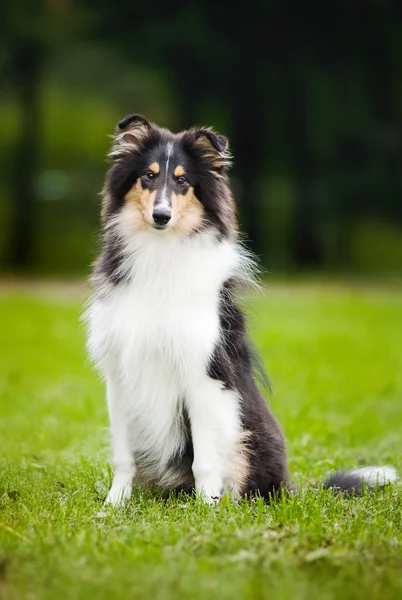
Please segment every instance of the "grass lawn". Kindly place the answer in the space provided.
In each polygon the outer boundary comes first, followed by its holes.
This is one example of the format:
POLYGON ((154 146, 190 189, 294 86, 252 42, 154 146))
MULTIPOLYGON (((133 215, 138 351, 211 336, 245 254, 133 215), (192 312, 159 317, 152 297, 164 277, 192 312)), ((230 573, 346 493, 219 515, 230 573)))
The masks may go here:
POLYGON ((274 383, 271 404, 286 433, 293 482, 302 485, 302 494, 269 507, 259 500, 232 503, 225 499, 215 508, 186 497, 166 500, 138 489, 126 508, 104 510, 103 503, 110 481, 107 417, 103 387, 85 357, 83 328, 79 323, 80 302, 73 294, 49 293, 3 290, 0 299, 1 328, 0 367, 0 599, 151 599, 208 598, 311 599, 353 598, 390 600, 402 597, 402 487, 396 486, 359 498, 343 498, 318 488, 328 470, 367 464, 393 464, 402 475, 402 287, 354 287, 344 284, 299 284, 273 285, 270 294, 250 302, 251 331, 274 383))

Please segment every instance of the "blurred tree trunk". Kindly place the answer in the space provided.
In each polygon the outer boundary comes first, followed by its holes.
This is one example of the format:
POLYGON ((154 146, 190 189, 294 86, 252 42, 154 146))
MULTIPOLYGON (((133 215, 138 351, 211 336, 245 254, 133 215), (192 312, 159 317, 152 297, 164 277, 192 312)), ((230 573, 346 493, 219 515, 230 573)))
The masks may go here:
MULTIPOLYGON (((232 16, 235 20, 230 27, 231 37, 229 47, 234 48, 238 47, 242 57, 242 64, 247 66, 246 72, 239 68, 237 55, 232 56, 232 63, 221 83, 224 87, 225 96, 224 101, 225 110, 230 111, 233 131, 231 137, 231 145, 234 156, 234 172, 240 184, 239 197, 239 210, 240 222, 248 246, 260 257, 269 244, 263 243, 262 235, 267 235, 268 228, 260 223, 264 215, 263 204, 269 201, 262 197, 261 182, 267 157, 267 144, 271 139, 269 122, 270 99, 261 73, 269 74, 271 70, 273 29, 274 24, 265 20, 263 7, 258 7, 252 16, 245 16, 242 6, 238 4, 232 16), (246 27, 253 27, 253 37, 255 44, 239 44, 246 27)), ((228 18, 224 14, 223 21, 228 18)))
POLYGON ((178 113, 180 121, 179 125, 184 129, 200 123, 199 120, 198 108, 205 95, 203 87, 199 85, 199 81, 203 79, 209 75, 205 70, 203 63, 197 60, 197 56, 189 49, 187 53, 183 54, 181 46, 173 43, 164 49, 164 53, 167 58, 167 63, 170 67, 174 81, 174 88, 177 92, 175 101, 179 108, 178 113))
POLYGON ((295 264, 302 267, 319 268, 322 263, 323 255, 318 228, 318 220, 316 200, 312 192, 312 187, 314 175, 314 162, 309 140, 308 131, 306 97, 306 91, 299 73, 301 65, 293 63, 296 52, 285 61, 282 73, 283 80, 284 117, 286 136, 289 149, 290 165, 298 190, 297 201, 290 240, 291 244, 291 253, 295 264))
POLYGON ((402 219, 402 203, 391 203, 389 199, 400 195, 401 191, 400 176, 402 164, 402 126, 396 109, 394 100, 397 96, 394 91, 394 73, 390 48, 391 43, 386 34, 393 18, 388 16, 370 24, 368 40, 366 74, 367 72, 369 94, 372 100, 373 112, 376 121, 375 125, 377 130, 376 146, 382 151, 385 159, 387 184, 396 186, 385 190, 385 208, 381 202, 376 203, 377 209, 383 214, 402 219))
POLYGON ((231 113, 233 117, 233 127, 232 144, 234 155, 234 164, 235 172, 241 184, 241 211, 242 227, 245 233, 247 242, 250 247, 255 253, 260 254, 263 246, 261 237, 261 196, 260 182, 266 156, 266 140, 270 138, 266 126, 262 125, 265 109, 262 92, 257 87, 258 73, 249 73, 249 80, 246 94, 229 93, 226 100, 227 106, 231 106, 231 113))
POLYGON ((43 57, 40 44, 33 40, 21 39, 16 44, 12 59, 12 67, 14 95, 20 116, 19 130, 15 143, 10 175, 12 210, 12 220, 10 238, 9 263, 14 268, 23 268, 29 265, 32 257, 32 252, 35 229, 36 205, 36 199, 35 181, 37 174, 40 145, 40 88, 43 57))

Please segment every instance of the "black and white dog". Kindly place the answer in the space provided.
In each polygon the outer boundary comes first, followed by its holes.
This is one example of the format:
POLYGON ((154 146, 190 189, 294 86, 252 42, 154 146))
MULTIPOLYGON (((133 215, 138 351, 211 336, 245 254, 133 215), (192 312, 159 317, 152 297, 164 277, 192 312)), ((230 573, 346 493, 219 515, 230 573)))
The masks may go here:
MULTIPOLYGON (((105 378, 113 446, 115 474, 106 502, 115 504, 130 497, 133 483, 153 484, 169 490, 194 490, 208 502, 218 498, 227 490, 235 496, 258 493, 267 499, 289 481, 284 439, 280 428, 258 388, 253 375, 253 354, 247 341, 244 317, 235 300, 236 291, 242 283, 252 280, 254 262, 238 240, 235 204, 228 186, 227 172, 230 162, 227 139, 208 128, 198 127, 176 134, 160 128, 138 115, 130 115, 119 123, 110 156, 114 164, 107 175, 103 193, 103 250, 96 263, 92 280, 94 289, 87 312, 89 352, 105 378)), ((327 485, 358 492, 364 483, 382 485, 397 478, 393 468, 369 467, 333 476, 327 485)))

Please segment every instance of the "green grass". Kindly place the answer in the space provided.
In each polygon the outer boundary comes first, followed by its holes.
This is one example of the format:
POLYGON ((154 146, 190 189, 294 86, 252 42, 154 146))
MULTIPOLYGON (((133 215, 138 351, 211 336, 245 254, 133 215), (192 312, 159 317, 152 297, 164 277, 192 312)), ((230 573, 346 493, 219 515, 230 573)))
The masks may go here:
POLYGON ((302 495, 267 506, 260 500, 232 503, 225 499, 215 508, 186 497, 164 500, 152 493, 137 490, 126 508, 105 510, 102 505, 110 481, 107 418, 102 385, 86 360, 82 326, 78 323, 80 301, 7 292, 0 297, 1 324, 0 366, 0 599, 181 598, 307 599, 360 598, 396 599, 402 597, 402 491, 398 485, 360 498, 343 498, 318 488, 326 473, 334 468, 370 464, 394 464, 402 473, 402 288, 381 289, 299 284, 274 287, 269 295, 251 302, 251 330, 275 386, 270 402, 286 433, 293 482, 302 485, 302 495))

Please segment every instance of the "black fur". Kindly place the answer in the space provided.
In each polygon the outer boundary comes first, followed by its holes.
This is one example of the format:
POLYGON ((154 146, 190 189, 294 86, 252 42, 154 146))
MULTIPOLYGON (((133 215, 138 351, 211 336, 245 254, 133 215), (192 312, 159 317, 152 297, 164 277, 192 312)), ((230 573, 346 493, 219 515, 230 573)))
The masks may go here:
POLYGON ((209 368, 209 376, 222 381, 227 388, 237 390, 241 400, 242 423, 244 431, 250 432, 250 438, 248 444, 250 468, 250 474, 243 492, 250 495, 259 494, 267 499, 288 482, 288 470, 284 439, 280 428, 258 388, 253 375, 253 356, 247 341, 245 320, 233 297, 233 281, 229 281, 222 291, 220 309, 220 326, 223 333, 223 338, 216 349, 209 368))
POLYGON ((184 449, 180 454, 173 456, 167 466, 168 469, 173 469, 180 483, 172 490, 176 492, 182 491, 189 494, 194 490, 195 484, 192 468, 192 466, 194 459, 194 452, 191 434, 191 425, 189 417, 186 410, 184 408, 182 416, 183 426, 186 436, 186 443, 184 449))
POLYGON ((140 122, 147 126, 148 127, 150 126, 149 122, 143 117, 141 115, 135 114, 131 114, 133 115, 129 115, 123 119, 118 123, 118 129, 123 130, 129 125, 133 123, 134 122, 140 122))
POLYGON ((105 249, 98 260, 96 269, 101 272, 107 279, 110 283, 115 284, 121 283, 125 278, 120 268, 122 263, 123 257, 121 251, 122 250, 121 245, 115 237, 111 236, 105 245, 105 249))
POLYGON ((324 483, 324 487, 329 488, 340 491, 346 494, 355 495, 360 495, 367 486, 364 482, 363 478, 359 475, 352 472, 345 472, 337 471, 328 478, 324 483))

